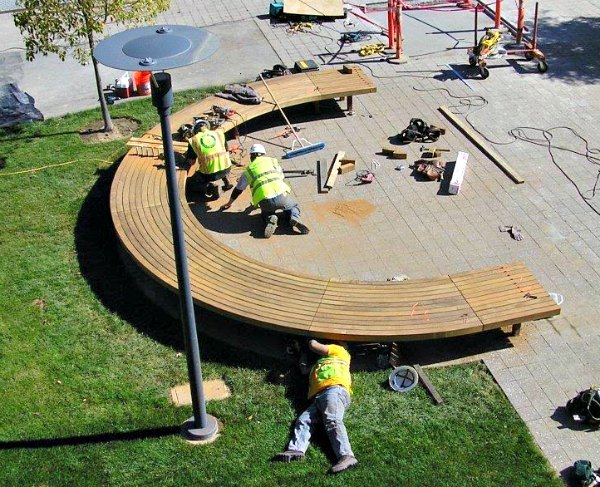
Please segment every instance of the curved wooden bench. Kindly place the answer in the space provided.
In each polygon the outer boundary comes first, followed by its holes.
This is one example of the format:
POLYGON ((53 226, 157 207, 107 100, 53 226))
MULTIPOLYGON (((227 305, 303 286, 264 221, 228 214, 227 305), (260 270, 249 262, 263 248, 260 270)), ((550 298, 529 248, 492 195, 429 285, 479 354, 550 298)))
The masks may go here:
MULTIPOLYGON (((401 282, 363 282, 321 278, 290 271, 251 259, 221 243, 204 230, 183 198, 187 173, 180 170, 178 176, 193 298, 196 304, 244 322, 288 333, 333 339, 338 338, 353 341, 396 341, 446 337, 474 333, 556 315, 560 309, 523 264, 515 264, 429 279, 418 279, 401 282)), ((110 208, 117 235, 126 250, 143 270, 163 285, 176 292, 177 284, 165 176, 160 158, 138 156, 132 149, 121 163, 111 188, 110 208)), ((336 71, 287 76, 269 81, 276 97, 285 106, 375 91, 373 83, 356 67, 350 75, 336 71), (320 78, 328 83, 319 84, 320 78)), ((220 98, 210 97, 173 115, 173 126, 187 122, 214 104, 224 104, 220 98)), ((275 107, 267 101, 256 107, 225 103, 240 112, 240 121, 273 111, 275 107)), ((160 126, 149 131, 150 136, 160 133, 160 126)), ((227 122, 227 129, 233 128, 238 121, 227 122)), ((259 92, 267 91, 259 85, 254 85, 259 92)))

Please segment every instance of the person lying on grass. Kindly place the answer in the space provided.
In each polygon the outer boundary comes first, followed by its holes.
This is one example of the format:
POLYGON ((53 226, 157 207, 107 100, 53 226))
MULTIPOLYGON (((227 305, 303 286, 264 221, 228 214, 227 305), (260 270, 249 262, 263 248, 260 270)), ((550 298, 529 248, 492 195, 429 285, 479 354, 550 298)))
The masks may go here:
POLYGON ((350 397, 351 393, 350 356, 343 344, 322 344, 315 340, 310 340, 309 349, 321 356, 310 370, 308 398, 311 402, 305 411, 297 418, 291 438, 285 451, 277 454, 273 460, 284 462, 289 462, 303 459, 308 446, 315 425, 320 422, 324 424, 327 435, 337 460, 336 464, 331 467, 330 473, 339 473, 357 464, 358 460, 354 456, 343 420, 346 409, 350 406, 351 401, 350 397))

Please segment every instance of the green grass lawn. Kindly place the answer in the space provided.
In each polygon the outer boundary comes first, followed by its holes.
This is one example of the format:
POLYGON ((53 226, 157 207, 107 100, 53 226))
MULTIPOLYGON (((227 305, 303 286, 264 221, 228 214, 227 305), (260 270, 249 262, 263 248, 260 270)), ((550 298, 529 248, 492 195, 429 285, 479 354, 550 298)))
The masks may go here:
MULTIPOLYGON (((204 378, 223 378, 233 391, 229 400, 209 402, 206 409, 225 425, 219 440, 207 446, 190 446, 177 434, 180 424, 191 415, 191 408, 174 408, 167 399, 168 388, 187 381, 186 365, 182 350, 181 326, 152 305, 137 290, 119 260, 108 208, 108 192, 117 161, 125 152, 125 140, 93 145, 82 144, 77 131, 100 116, 98 111, 89 111, 0 133, 0 156, 8 161, 0 173, 0 486, 37 486, 230 485, 251 486, 332 485, 469 486, 562 486, 533 442, 526 428, 481 364, 430 370, 430 377, 446 401, 436 408, 421 388, 404 395, 386 390, 387 371, 354 373, 354 399, 346 421, 359 466, 334 478, 325 474, 331 462, 323 435, 318 435, 304 462, 284 465, 270 462, 271 456, 285 447, 288 433, 305 394, 304 379, 292 370, 283 385, 270 380, 273 370, 284 366, 201 337, 204 378), (35 172, 10 173, 71 161, 76 162, 35 172)), ((141 133, 159 120, 148 99, 111 107, 113 117, 126 116, 142 121, 141 133)), ((200 97, 199 91, 177 94, 178 107, 200 97)))

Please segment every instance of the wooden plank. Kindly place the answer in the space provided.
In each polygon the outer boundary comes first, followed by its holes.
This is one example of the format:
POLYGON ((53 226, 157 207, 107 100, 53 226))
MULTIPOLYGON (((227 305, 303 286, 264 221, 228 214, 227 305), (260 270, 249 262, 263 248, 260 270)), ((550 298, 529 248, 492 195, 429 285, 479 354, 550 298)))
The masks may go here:
POLYGON ((341 164, 341 160, 345 157, 345 151, 338 151, 334 158, 328 172, 328 176, 324 185, 324 189, 330 190, 334 185, 337 178, 339 168, 341 164))
MULTIPOLYGON (((143 147, 154 148, 158 149, 162 154, 163 148, 163 143, 161 139, 153 138, 144 138, 132 137, 126 144, 127 146, 136 147, 143 147)), ((172 142, 175 152, 183 152, 187 151, 188 143, 180 141, 174 141, 172 142)))
POLYGON ((507 161, 503 158, 484 141, 484 139, 463 122, 445 106, 440 106, 439 111, 445 116, 477 147, 485 154, 506 174, 517 184, 521 184, 525 181, 516 170, 509 165, 507 161))
POLYGON ((352 171, 355 170, 356 163, 355 160, 343 159, 338 170, 339 175, 340 174, 344 174, 352 171))
POLYGON ((428 376, 420 365, 421 364, 414 364, 413 366, 417 372, 420 382, 430 395, 436 405, 442 404, 443 400, 431 382, 428 376))

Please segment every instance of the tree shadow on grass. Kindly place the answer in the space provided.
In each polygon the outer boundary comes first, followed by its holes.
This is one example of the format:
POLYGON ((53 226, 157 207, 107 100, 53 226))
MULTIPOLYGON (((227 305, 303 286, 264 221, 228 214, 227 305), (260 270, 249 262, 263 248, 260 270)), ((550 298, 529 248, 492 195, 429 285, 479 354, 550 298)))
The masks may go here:
POLYGON ((13 141, 55 137, 60 136, 77 134, 80 132, 76 130, 54 132, 44 134, 39 131, 34 129, 33 133, 29 133, 23 134, 24 130, 21 126, 15 126, 13 127, 0 129, 0 142, 4 142, 13 141))

